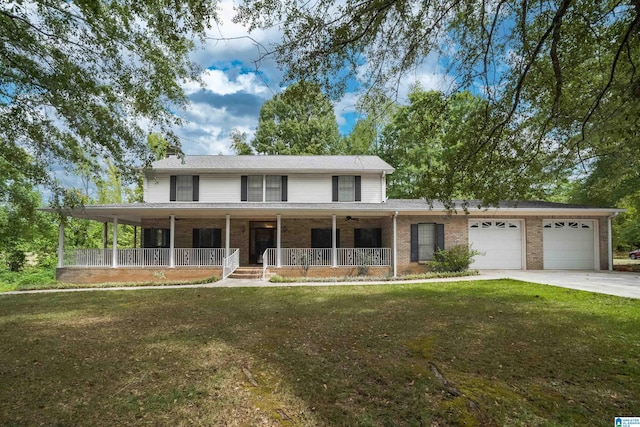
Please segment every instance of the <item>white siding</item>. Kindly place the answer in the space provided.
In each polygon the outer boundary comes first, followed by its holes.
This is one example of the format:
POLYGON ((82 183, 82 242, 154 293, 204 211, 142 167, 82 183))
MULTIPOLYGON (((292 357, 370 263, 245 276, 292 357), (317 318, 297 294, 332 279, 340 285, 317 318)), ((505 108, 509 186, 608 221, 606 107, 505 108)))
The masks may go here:
POLYGON ((298 175, 289 175, 288 182, 288 201, 294 203, 306 203, 321 202, 332 203, 332 175, 310 174, 300 174, 298 175))
MULTIPOLYGON (((320 174, 290 174, 288 178, 288 202, 295 203, 332 203, 332 175, 320 174)), ((241 192, 241 174, 200 174, 199 189, 199 201, 211 203, 233 203, 240 202, 241 192)), ((144 197, 146 202, 155 203, 169 202, 170 187, 170 174, 156 174, 154 178, 146 180, 144 197)), ((381 177, 377 174, 361 175, 361 202, 366 203, 380 203, 382 199, 381 177)), ((252 175, 249 171, 246 175, 252 175)))
POLYGON ((150 178, 145 177, 144 200, 145 202, 154 203, 158 203, 169 202, 170 190, 170 179, 169 175, 156 175, 150 178))
POLYGON ((203 202, 218 203, 236 203, 241 201, 241 175, 224 175, 204 174, 200 176, 200 195, 199 200, 203 202))
POLYGON ((366 203, 379 203, 382 201, 381 190, 380 175, 376 174, 372 175, 361 175, 361 202, 366 203))

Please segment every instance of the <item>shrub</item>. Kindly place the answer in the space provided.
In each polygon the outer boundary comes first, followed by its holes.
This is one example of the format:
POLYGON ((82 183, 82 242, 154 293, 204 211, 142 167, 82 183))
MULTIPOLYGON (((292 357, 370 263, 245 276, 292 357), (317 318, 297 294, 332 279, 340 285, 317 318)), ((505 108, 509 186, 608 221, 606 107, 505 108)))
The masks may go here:
POLYGON ((26 254, 22 249, 18 248, 13 248, 8 252, 7 257, 7 263, 10 271, 14 272, 18 272, 22 271, 25 265, 26 261, 26 254))
POLYGON ((435 271, 445 272, 459 272, 468 270, 469 267, 473 260, 473 257, 482 254, 478 251, 474 250, 465 245, 457 245, 445 250, 437 250, 434 257, 435 261, 433 265, 435 271))

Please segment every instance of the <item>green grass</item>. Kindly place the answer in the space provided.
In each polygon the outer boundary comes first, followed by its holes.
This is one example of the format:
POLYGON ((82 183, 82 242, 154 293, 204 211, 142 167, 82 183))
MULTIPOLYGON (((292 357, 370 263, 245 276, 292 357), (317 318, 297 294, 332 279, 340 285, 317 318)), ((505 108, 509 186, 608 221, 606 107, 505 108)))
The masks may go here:
POLYGON ((13 272, 6 270, 0 270, 0 292, 41 288, 44 288, 56 285, 56 274, 55 267, 48 268, 32 267, 26 267, 23 271, 17 272, 13 272))
POLYGON ((282 425, 493 425, 560 426, 571 425, 610 426, 617 415, 640 415, 640 301, 508 280, 408 285, 190 289, 68 293, 41 295, 0 295, 0 425, 282 425))

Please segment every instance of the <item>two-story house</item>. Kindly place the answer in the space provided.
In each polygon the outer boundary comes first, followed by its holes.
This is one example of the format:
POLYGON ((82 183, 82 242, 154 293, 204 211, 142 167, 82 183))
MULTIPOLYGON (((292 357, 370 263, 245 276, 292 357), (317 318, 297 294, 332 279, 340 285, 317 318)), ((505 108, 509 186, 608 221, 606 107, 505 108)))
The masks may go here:
MULTIPOLYGON (((387 199, 386 194, 386 176, 394 172, 392 167, 376 156, 186 156, 182 158, 171 156, 154 163, 144 182, 144 203, 112 205, 93 205, 68 212, 71 216, 116 224, 128 224, 142 230, 140 248, 64 249, 64 229, 61 230, 58 276, 61 281, 151 281, 160 279, 189 279, 220 274, 226 276, 238 266, 259 266, 282 275, 320 275, 341 276, 366 271, 370 274, 400 275, 421 270, 424 263, 432 260, 436 250, 458 245, 470 245, 484 254, 476 257, 472 267, 482 269, 611 269, 611 243, 610 220, 619 210, 541 202, 506 203, 499 208, 477 209, 451 211, 438 204, 430 206, 423 200, 387 199)), ((113 227, 113 241, 117 241, 117 227, 113 227)))

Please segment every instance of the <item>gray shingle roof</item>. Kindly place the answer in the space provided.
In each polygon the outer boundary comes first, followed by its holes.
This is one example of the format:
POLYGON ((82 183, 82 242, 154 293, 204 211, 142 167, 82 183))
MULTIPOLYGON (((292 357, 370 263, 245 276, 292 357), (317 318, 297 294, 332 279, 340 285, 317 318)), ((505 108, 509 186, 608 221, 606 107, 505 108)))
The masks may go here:
POLYGON ((197 155, 180 158, 173 156, 154 162, 152 168, 159 170, 213 170, 221 172, 256 171, 262 171, 329 172, 383 172, 392 173, 395 169, 378 157, 361 155, 355 156, 298 156, 288 155, 266 156, 208 155, 197 155))
MULTIPOLYGON (((616 208, 606 208, 590 205, 569 204, 543 201, 500 201, 498 205, 499 209, 519 209, 523 210, 532 209, 614 209, 616 208)), ((430 206, 424 199, 388 199, 386 204, 391 208, 395 208, 399 210, 428 209, 432 205, 432 210, 437 211, 446 210, 445 205, 439 201, 433 201, 430 206)), ((470 211, 475 211, 494 208, 496 206, 489 206, 485 205, 479 200, 452 200, 455 209, 461 210, 465 207, 470 211)))

